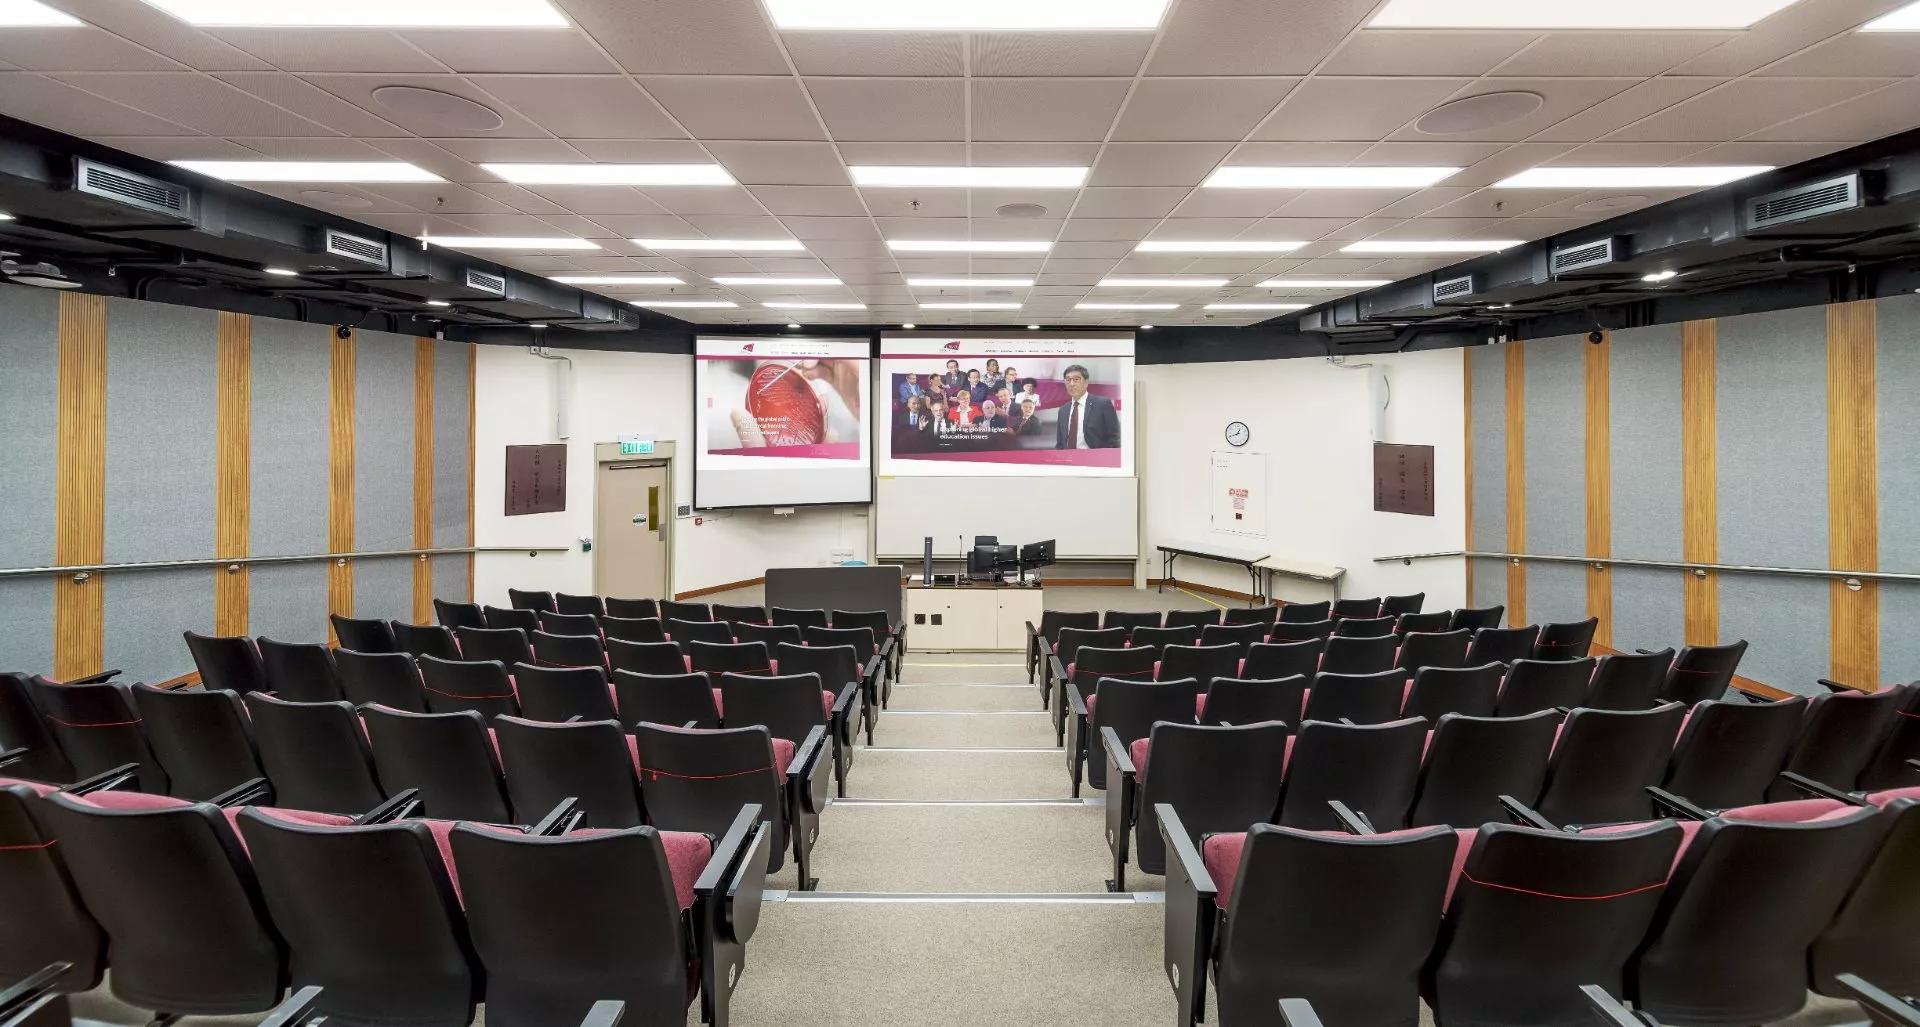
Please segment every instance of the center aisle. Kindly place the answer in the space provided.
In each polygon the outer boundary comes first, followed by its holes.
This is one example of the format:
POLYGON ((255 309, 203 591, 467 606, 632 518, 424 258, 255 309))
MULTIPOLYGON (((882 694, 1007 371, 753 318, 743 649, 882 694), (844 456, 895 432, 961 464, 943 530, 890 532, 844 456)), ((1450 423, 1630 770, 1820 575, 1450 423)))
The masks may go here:
MULTIPOLYGON (((889 710, 880 716, 873 749, 860 749, 848 780, 848 796, 825 811, 812 865, 819 891, 770 895, 732 1006, 735 1024, 1002 1025, 1032 1023, 1118 1027, 1161 1025, 1173 1020, 1175 1002, 1161 970, 1162 879, 1130 873, 1131 894, 1108 895, 1103 886, 1110 864, 1098 791, 1090 802, 1071 799, 1065 760, 1017 654, 914 655, 905 664, 889 710)), ((792 889, 796 875, 791 865, 769 879, 769 889, 792 889)))

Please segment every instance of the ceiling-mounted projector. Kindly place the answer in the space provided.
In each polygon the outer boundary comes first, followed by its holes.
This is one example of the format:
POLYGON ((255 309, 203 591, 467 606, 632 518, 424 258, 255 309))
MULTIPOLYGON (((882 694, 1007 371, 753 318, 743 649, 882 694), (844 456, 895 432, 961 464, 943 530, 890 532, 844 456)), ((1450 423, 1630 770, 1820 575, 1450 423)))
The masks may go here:
POLYGON ((5 276, 5 280, 17 285, 57 289, 70 289, 79 288, 81 283, 66 276, 57 265, 45 262, 27 263, 14 259, 15 254, 0 255, 0 276, 5 276))

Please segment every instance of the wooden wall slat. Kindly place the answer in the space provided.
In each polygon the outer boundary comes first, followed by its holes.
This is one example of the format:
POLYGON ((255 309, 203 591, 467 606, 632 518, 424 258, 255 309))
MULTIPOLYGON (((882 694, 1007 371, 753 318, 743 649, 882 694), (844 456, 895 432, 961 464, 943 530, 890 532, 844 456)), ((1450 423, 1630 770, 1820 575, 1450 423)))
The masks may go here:
MULTIPOLYGON (((1462 359, 1464 430, 1463 450, 1464 458, 1464 536, 1462 546, 1463 550, 1472 550, 1474 546, 1474 452, 1473 349, 1464 347, 1461 351, 1462 359)), ((1462 607, 1474 606, 1475 562, 1472 558, 1464 560, 1465 590, 1462 607)))
MULTIPOLYGON (((435 340, 420 337, 415 343, 414 393, 413 541, 415 548, 427 549, 433 547, 434 461, 434 442, 435 340)), ((433 586, 432 561, 422 556, 413 562, 413 618, 415 623, 433 623, 433 586)))
MULTIPOLYGON (((476 461, 477 445, 475 429, 477 417, 477 344, 468 344, 468 428, 467 435, 468 447, 467 460, 468 466, 466 503, 468 511, 467 528, 467 547, 478 547, 478 541, 475 532, 476 461)), ((469 553, 467 557, 467 602, 474 602, 474 590, 476 555, 469 553)))
MULTIPOLYGON (((331 553, 349 553, 354 548, 354 498, 356 337, 349 331, 344 338, 327 328, 331 337, 330 388, 330 445, 328 519, 328 546, 331 553)), ((352 561, 336 560, 328 564, 328 612, 351 617, 354 607, 354 582, 352 561)), ((335 638, 328 623, 329 639, 335 638)))
MULTIPOLYGON (((105 297, 64 292, 59 299, 56 453, 56 521, 55 560, 58 565, 84 565, 104 563, 106 443, 107 329, 105 297)), ((104 575, 95 573, 82 583, 64 576, 55 581, 55 635, 53 676, 62 681, 103 671, 104 575)))
MULTIPOLYGON (((1527 553, 1525 434, 1525 342, 1513 341, 1505 346, 1507 552, 1527 553)), ((1506 617, 1509 625, 1527 625, 1526 564, 1510 560, 1507 567, 1506 617)))
MULTIPOLYGON (((1879 570, 1877 366, 1877 303, 1870 300, 1828 306, 1828 428, 1829 566, 1838 570, 1879 570)), ((1878 582, 1864 581, 1856 592, 1841 580, 1831 580, 1831 674, 1834 679, 1872 690, 1880 686, 1880 592, 1878 582)))
MULTIPOLYGON (((1684 322, 1682 329, 1682 417, 1683 555, 1687 562, 1718 563, 1716 370, 1717 320, 1684 322)), ((1719 633, 1719 595, 1717 572, 1687 575, 1685 582, 1685 643, 1696 645, 1717 644, 1719 633)))
MULTIPOLYGON (((1591 557, 1611 557, 1611 547, 1610 376, 1611 332, 1604 332, 1602 342, 1585 347, 1585 502, 1586 554, 1591 557)), ((1612 646, 1613 589, 1609 570, 1589 565, 1586 570, 1588 615, 1597 620, 1594 639, 1597 644, 1612 646)))
MULTIPOLYGON (((251 317, 224 311, 218 317, 216 369, 216 556, 243 557, 249 555, 250 533, 251 317)), ((215 569, 215 632, 224 635, 248 634, 250 614, 250 570, 243 565, 231 573, 225 568, 215 569)))

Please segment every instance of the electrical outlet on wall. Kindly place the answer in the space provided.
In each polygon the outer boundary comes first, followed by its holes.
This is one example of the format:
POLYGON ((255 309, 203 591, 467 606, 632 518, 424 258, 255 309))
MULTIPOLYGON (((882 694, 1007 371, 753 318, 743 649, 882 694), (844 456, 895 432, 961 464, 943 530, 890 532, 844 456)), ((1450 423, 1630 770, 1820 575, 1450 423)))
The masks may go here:
POLYGON ((676 506, 676 516, 679 520, 693 517, 693 509, 691 504, 680 504, 676 506))

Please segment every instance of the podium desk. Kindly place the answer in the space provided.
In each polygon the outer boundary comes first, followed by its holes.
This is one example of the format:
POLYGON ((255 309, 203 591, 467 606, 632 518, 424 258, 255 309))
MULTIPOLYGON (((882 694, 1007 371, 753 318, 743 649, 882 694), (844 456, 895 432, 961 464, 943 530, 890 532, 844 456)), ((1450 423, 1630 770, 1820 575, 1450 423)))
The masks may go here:
POLYGON ((979 583, 958 585, 936 585, 915 581, 907 584, 905 622, 909 627, 908 637, 915 651, 1000 651, 1025 652, 1028 643, 1027 622, 1039 623, 1044 607, 1044 589, 1037 585, 979 583))

